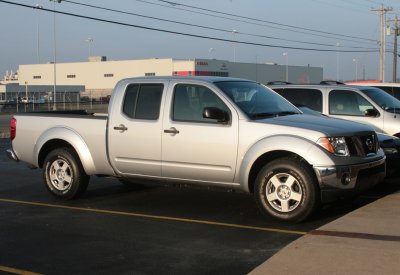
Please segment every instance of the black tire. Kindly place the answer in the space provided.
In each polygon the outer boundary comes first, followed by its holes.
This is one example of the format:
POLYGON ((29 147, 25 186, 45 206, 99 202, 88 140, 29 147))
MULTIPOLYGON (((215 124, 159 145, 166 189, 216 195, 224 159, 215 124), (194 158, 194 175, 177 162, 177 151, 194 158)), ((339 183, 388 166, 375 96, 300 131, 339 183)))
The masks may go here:
POLYGON ((56 198, 68 200, 74 199, 78 197, 86 191, 89 180, 89 176, 85 172, 79 159, 75 151, 70 148, 60 148, 52 151, 46 156, 44 163, 42 172, 44 181, 47 189, 56 198))
POLYGON ((255 183, 254 194, 256 202, 259 208, 264 215, 271 216, 282 221, 292 222, 294 223, 303 221, 311 215, 319 203, 319 190, 317 182, 312 170, 307 164, 294 158, 281 158, 270 162, 264 166, 258 174, 255 183))

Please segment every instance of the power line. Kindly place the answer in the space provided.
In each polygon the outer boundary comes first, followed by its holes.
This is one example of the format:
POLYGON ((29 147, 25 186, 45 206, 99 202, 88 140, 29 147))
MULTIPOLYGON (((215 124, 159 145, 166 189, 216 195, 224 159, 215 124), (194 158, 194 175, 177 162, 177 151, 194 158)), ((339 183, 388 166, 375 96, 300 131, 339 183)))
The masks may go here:
MULTIPOLYGON (((218 31, 228 33, 232 33, 232 30, 223 29, 219 28, 211 27, 200 25, 167 19, 135 13, 109 8, 89 4, 81 3, 74 1, 67 0, 63 0, 63 2, 81 6, 113 12, 117 13, 130 15, 148 19, 177 24, 192 27, 202 28, 202 29, 218 31)), ((299 43, 303 44, 312 45, 333 47, 336 45, 331 44, 311 42, 302 41, 298 40, 287 39, 278 37, 262 35, 248 33, 244 32, 237 31, 234 33, 246 36, 264 38, 282 41, 299 43)), ((371 48, 352 46, 343 46, 344 48, 355 49, 361 49, 372 50, 376 48, 371 48)))
MULTIPOLYGON (((239 19, 220 16, 202 12, 194 11, 182 8, 179 8, 175 6, 169 6, 155 3, 144 0, 136 0, 136 1, 152 5, 164 7, 172 9, 179 10, 196 14, 199 14, 217 18, 222 19, 249 24, 259 26, 271 28, 281 30, 303 34, 312 36, 321 37, 338 40, 339 39, 342 41, 348 41, 353 42, 360 43, 360 41, 350 39, 334 37, 320 34, 304 32, 299 30, 287 29, 287 28, 272 26, 264 24, 253 22, 243 20, 239 19)), ((366 43, 377 43, 377 41, 372 39, 368 39, 370 40, 369 42, 365 41, 363 42, 366 43)))
MULTIPOLYGON (((218 14, 226 15, 238 18, 240 18, 253 21, 266 23, 279 26, 287 27, 299 30, 309 31, 312 32, 325 34, 349 38, 362 40, 367 41, 371 41, 375 42, 377 41, 366 38, 341 34, 338 34, 314 29, 295 26, 266 20, 254 18, 243 16, 237 14, 233 14, 219 11, 208 9, 190 5, 183 4, 175 2, 163 0, 154 0, 156 1, 165 3, 170 4, 176 6, 181 6, 199 10, 210 12, 218 14)), ((137 1, 144 2, 140 0, 139 0, 137 1)))
MULTIPOLYGON (((350 50, 328 49, 306 48, 298 47, 294 47, 275 45, 250 42, 234 40, 220 38, 200 35, 188 33, 173 31, 165 29, 155 28, 144 26, 126 23, 94 17, 86 16, 73 13, 65 12, 57 10, 42 8, 42 12, 43 11, 65 15, 78 18, 96 21, 100 22, 141 29, 166 33, 197 38, 226 42, 248 45, 265 47, 287 49, 308 51, 329 52, 355 53, 366 52, 377 52, 377 50, 350 50)), ((10 4, 11 5, 23 7, 31 9, 33 6, 26 5, 24 4, 0 0, 0 3, 10 4)))

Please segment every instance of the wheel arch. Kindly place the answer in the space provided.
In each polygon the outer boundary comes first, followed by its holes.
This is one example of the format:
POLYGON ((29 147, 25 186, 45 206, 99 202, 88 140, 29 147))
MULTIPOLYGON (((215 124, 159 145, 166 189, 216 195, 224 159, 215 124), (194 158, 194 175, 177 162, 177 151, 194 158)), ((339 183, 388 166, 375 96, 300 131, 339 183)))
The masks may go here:
POLYGON ((315 173, 312 168, 316 161, 331 162, 331 159, 321 150, 315 150, 316 144, 306 139, 296 136, 274 136, 259 141, 248 150, 244 156, 239 171, 239 180, 244 190, 253 194, 255 180, 259 171, 268 163, 278 158, 289 157, 295 158, 304 163, 309 167, 313 174, 313 177, 316 177, 315 173))
MULTIPOLYGON (((298 155, 292 152, 283 150, 276 150, 278 151, 274 151, 268 152, 260 156, 253 164, 250 170, 249 176, 248 179, 248 186, 250 193, 254 192, 255 179, 256 180, 258 174, 263 167, 270 162, 279 158, 286 158, 284 157, 296 159, 305 164, 310 168, 310 171, 312 171, 312 165, 305 160, 305 159, 298 155)), ((314 172, 312 176, 316 178, 316 176, 314 172)))
POLYGON ((93 158, 88 147, 82 138, 79 134, 70 129, 59 127, 61 128, 53 128, 43 133, 39 138, 34 148, 34 156, 37 156, 37 166, 42 168, 45 159, 49 152, 55 149, 64 147, 71 148, 77 155, 81 163, 86 174, 90 175, 95 173, 96 169, 94 163, 93 158))

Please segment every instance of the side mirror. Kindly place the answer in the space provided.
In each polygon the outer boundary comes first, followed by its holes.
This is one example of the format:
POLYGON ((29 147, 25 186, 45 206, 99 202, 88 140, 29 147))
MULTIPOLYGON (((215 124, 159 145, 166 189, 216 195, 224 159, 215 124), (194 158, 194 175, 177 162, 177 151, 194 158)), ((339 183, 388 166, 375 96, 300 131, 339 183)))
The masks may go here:
POLYGON ((364 116, 371 117, 377 117, 379 116, 379 112, 375 109, 366 109, 364 114, 366 115, 364 116))
POLYGON ((203 109, 203 118, 211 119, 216 120, 221 123, 226 123, 229 121, 229 117, 228 113, 218 108, 214 107, 207 107, 203 109))

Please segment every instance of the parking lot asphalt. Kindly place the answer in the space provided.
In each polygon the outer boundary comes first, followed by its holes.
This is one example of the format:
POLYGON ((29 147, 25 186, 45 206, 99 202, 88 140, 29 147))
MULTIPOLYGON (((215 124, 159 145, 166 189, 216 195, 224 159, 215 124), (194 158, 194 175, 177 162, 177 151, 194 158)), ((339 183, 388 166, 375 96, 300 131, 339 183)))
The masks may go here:
POLYGON ((260 215, 251 195, 241 193, 161 186, 155 186, 137 190, 126 190, 116 179, 92 177, 87 193, 82 198, 72 201, 62 201, 54 199, 45 189, 40 170, 29 170, 24 163, 14 163, 5 157, 4 150, 10 146, 9 139, 0 139, 0 248, 0 271, 27 271, 42 274, 126 274, 244 274, 249 272, 287 245, 311 231, 393 191, 389 188, 378 189, 359 199, 326 207, 310 220, 296 225, 284 224, 260 215))

